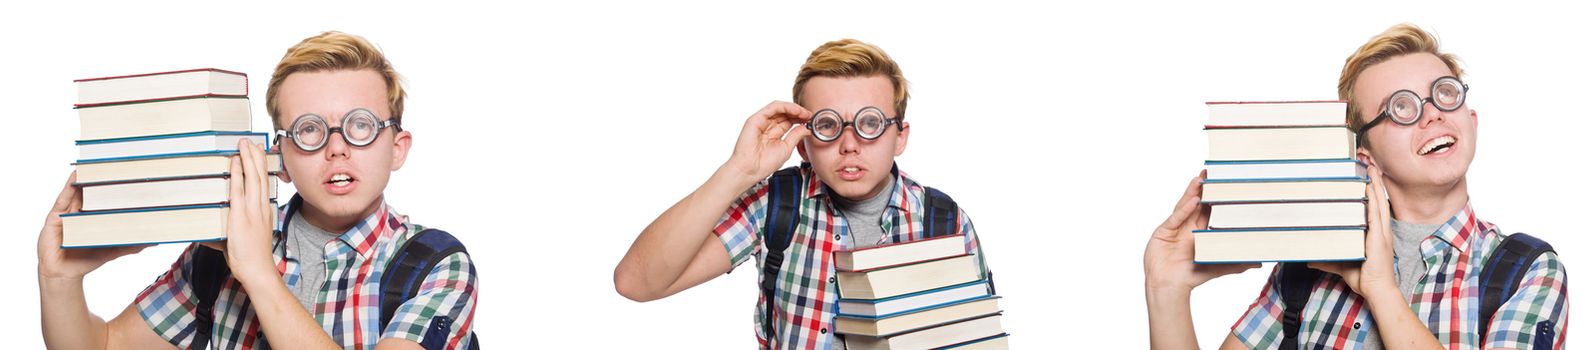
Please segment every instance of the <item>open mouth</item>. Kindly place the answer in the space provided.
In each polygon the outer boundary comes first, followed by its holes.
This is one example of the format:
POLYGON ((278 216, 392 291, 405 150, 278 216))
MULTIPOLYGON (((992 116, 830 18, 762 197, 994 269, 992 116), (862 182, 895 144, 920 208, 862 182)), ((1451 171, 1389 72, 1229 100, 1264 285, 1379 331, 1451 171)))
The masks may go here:
POLYGON ((1451 136, 1447 135, 1432 139, 1419 149, 1418 154, 1421 155, 1426 155, 1438 153, 1441 153, 1450 149, 1455 145, 1456 139, 1451 136))
POLYGON ((858 166, 845 166, 838 169, 838 173, 842 180, 851 181, 861 179, 865 170, 858 166))
POLYGON ((346 186, 352 183, 353 179, 348 174, 335 174, 329 178, 329 179, 326 183, 334 186, 341 187, 346 186))

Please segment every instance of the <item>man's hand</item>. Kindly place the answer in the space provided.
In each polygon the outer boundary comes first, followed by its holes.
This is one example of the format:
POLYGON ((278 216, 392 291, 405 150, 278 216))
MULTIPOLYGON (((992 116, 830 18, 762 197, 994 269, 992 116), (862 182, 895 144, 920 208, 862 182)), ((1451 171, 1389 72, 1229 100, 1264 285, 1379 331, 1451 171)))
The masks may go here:
POLYGON ((643 229, 616 267, 612 277, 618 294, 635 301, 644 302, 666 297, 724 274, 731 269, 729 254, 714 231, 714 226, 738 196, 773 173, 790 158, 793 151, 810 132, 803 125, 812 115, 800 105, 775 100, 746 119, 730 159, 716 170, 704 184, 668 209, 643 229))
MULTIPOLYGON (((1191 180, 1172 213, 1153 233, 1144 252, 1144 267, 1149 336, 1151 349, 1193 349, 1198 348, 1190 311, 1190 295, 1194 288, 1212 279, 1225 275, 1238 273, 1261 266, 1258 264, 1210 264, 1198 265, 1194 263, 1194 241, 1193 230, 1207 227, 1207 214, 1200 202, 1202 180, 1206 177, 1204 172, 1191 180)), ((1237 348, 1239 343, 1232 334, 1226 341, 1224 348, 1237 348)))
POLYGON ((1375 166, 1370 166, 1371 182, 1367 189, 1368 206, 1367 204, 1368 231, 1365 240, 1365 262, 1316 262, 1307 264, 1312 268, 1339 275, 1355 293, 1367 297, 1371 288, 1383 288, 1394 290, 1396 286, 1390 219, 1391 211, 1380 169, 1375 166))
POLYGON ((37 240, 38 266, 38 274, 41 279, 81 279, 88 273, 114 259, 141 251, 150 245, 92 248, 62 249, 63 229, 61 214, 79 212, 82 206, 82 195, 74 185, 75 179, 75 171, 69 177, 55 201, 46 218, 37 240))
POLYGON ((804 125, 811 117, 811 112, 796 104, 780 101, 774 101, 749 117, 743 127, 736 143, 733 153, 726 164, 727 168, 750 184, 758 182, 773 173, 790 158, 794 149, 811 132, 804 125))
POLYGON ((239 154, 232 159, 229 181, 229 205, 227 225, 227 238, 224 244, 229 267, 241 282, 268 281, 281 283, 272 255, 272 229, 274 225, 276 208, 271 205, 268 193, 271 179, 267 174, 266 157, 262 148, 248 140, 240 140, 238 146, 239 154))
POLYGON ((1144 254, 1144 272, 1148 291, 1171 288, 1175 290, 1187 292, 1210 280, 1221 276, 1238 273, 1262 266, 1256 263, 1248 264, 1208 264, 1198 265, 1194 263, 1194 241, 1193 230, 1206 227, 1208 215, 1200 203, 1201 191, 1201 183, 1205 176, 1204 172, 1191 180, 1171 215, 1154 231, 1146 246, 1144 254))

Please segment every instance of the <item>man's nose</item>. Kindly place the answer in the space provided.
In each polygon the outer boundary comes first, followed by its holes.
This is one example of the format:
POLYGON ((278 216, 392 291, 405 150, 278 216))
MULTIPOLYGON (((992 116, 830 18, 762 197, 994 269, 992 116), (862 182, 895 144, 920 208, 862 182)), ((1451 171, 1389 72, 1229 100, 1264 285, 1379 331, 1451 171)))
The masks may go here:
POLYGON ((857 153, 860 145, 863 141, 858 134, 857 125, 855 124, 841 130, 841 134, 837 141, 839 144, 839 151, 844 154, 851 153, 857 153))
MULTIPOLYGON (((1423 111, 1420 120, 1417 121, 1419 127, 1426 127, 1430 124, 1434 123, 1443 122, 1446 118, 1445 114, 1448 113, 1439 109, 1437 101, 1433 101, 1432 98, 1422 105, 1423 111)), ((1451 112, 1459 111, 1462 109, 1459 108, 1451 112)))
POLYGON ((329 160, 339 156, 348 157, 349 147, 348 143, 344 140, 343 133, 343 129, 339 128, 329 128, 327 136, 328 140, 323 150, 325 158, 329 160))

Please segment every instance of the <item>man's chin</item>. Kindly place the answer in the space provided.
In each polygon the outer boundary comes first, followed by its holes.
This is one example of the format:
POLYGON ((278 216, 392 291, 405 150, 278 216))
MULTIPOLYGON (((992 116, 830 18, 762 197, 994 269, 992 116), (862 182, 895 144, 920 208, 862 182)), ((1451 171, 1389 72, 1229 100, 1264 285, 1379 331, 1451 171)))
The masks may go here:
POLYGON ((316 210, 322 215, 334 218, 347 218, 353 216, 359 216, 368 208, 372 205, 374 200, 361 200, 356 198, 357 194, 341 195, 322 194, 316 198, 305 198, 306 206, 302 209, 316 210))
POLYGON ((1464 180, 1471 162, 1471 157, 1455 157, 1439 162, 1434 162, 1427 164, 1421 164, 1418 170, 1424 173, 1422 176, 1429 185, 1440 187, 1449 187, 1454 186, 1464 180))
POLYGON ((1438 172, 1430 174, 1429 178, 1427 182, 1432 186, 1443 188, 1448 188, 1453 187, 1465 181, 1465 169, 1448 169, 1438 172))
POLYGON ((857 181, 846 181, 826 182, 832 193, 847 200, 856 201, 861 201, 871 198, 873 193, 874 188, 884 180, 861 179, 857 181))

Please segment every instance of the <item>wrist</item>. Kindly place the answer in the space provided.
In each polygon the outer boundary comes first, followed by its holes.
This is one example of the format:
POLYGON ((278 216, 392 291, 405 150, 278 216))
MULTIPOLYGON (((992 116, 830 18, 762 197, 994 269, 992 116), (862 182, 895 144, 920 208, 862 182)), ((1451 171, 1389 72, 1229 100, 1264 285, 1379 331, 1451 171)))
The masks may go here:
POLYGON ((1191 288, 1160 286, 1156 287, 1148 285, 1145 290, 1147 302, 1149 310, 1154 309, 1162 309, 1171 307, 1180 308, 1188 308, 1190 303, 1192 292, 1191 288))
POLYGON ((1153 271, 1146 271, 1146 276, 1144 279, 1144 286, 1149 294, 1154 292, 1173 295, 1178 295, 1182 294, 1187 295, 1191 294, 1195 287, 1185 283, 1177 277, 1163 277, 1154 275, 1153 271))
POLYGON ((1399 297, 1400 293, 1396 283, 1393 279, 1377 278, 1364 278, 1361 284, 1360 288, 1365 297, 1374 296, 1386 297, 1395 296, 1399 297))
POLYGON ((1405 297, 1401 295, 1400 291, 1393 281, 1374 281, 1362 286, 1365 298, 1377 300, 1396 300, 1405 303, 1405 297))
POLYGON ((242 261, 228 260, 229 267, 234 278, 246 286, 251 285, 269 282, 280 282, 282 276, 277 270, 275 265, 271 264, 269 259, 265 262, 251 261, 242 261))
POLYGON ((83 276, 61 275, 54 275, 48 274, 41 269, 38 276, 38 280, 41 291, 41 296, 49 295, 55 293, 46 293, 49 291, 55 291, 75 289, 82 289, 83 281, 83 276))
POLYGON ((74 283, 81 283, 85 276, 89 271, 78 272, 72 271, 64 266, 59 266, 67 264, 50 265, 46 263, 45 259, 40 258, 36 267, 36 271, 41 283, 47 280, 58 281, 77 281, 74 283))
POLYGON ((707 187, 709 187, 717 191, 729 191, 734 194, 739 193, 751 187, 761 181, 770 174, 757 174, 756 170, 749 171, 729 161, 720 167, 712 174, 707 187))

